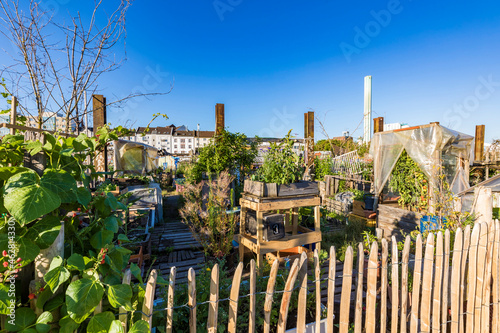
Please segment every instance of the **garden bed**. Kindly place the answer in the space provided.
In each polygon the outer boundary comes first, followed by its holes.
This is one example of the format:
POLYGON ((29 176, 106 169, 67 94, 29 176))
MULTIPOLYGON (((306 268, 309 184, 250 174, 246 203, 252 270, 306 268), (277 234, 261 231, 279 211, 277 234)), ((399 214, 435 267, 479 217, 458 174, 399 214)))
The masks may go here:
POLYGON ((418 228, 420 222, 421 214, 400 208, 397 204, 380 204, 378 207, 378 212, 377 216, 378 228, 384 229, 384 237, 388 238, 395 235, 398 240, 404 239, 401 233, 402 230, 406 234, 418 228))
POLYGON ((300 195, 319 195, 319 190, 318 183, 309 181, 302 181, 295 183, 287 184, 283 184, 279 185, 275 183, 266 183, 257 181, 245 180, 244 185, 244 192, 260 197, 286 197, 300 195))

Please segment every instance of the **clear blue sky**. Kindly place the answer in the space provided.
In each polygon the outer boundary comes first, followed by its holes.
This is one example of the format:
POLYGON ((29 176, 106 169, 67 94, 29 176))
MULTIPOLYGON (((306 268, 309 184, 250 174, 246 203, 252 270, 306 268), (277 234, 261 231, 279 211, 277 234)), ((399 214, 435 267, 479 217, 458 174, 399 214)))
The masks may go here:
MULTIPOLYGON (((312 109, 323 120, 330 136, 338 136, 347 129, 357 137, 362 133, 363 99, 363 77, 373 75, 373 117, 384 116, 386 123, 401 122, 416 125, 434 121, 472 135, 476 124, 486 124, 486 142, 500 136, 500 3, 496 1, 471 2, 415 0, 388 1, 302 0, 277 1, 243 0, 192 1, 136 1, 129 10, 127 21, 127 61, 121 69, 105 77, 101 83, 102 93, 111 99, 142 88, 148 91, 166 91, 175 77, 175 86, 170 94, 132 103, 124 110, 110 109, 108 119, 114 124, 122 124, 129 119, 137 126, 146 125, 154 112, 166 113, 170 118, 168 122, 159 118, 152 125, 184 124, 193 130, 198 122, 203 130, 213 130, 215 103, 224 103, 228 130, 242 132, 248 135, 283 136, 290 129, 299 136, 303 136, 303 113, 312 109), (156 80, 151 79, 150 71, 159 71, 156 80)), ((77 10, 81 5, 79 1, 52 0, 60 5, 59 15, 77 10)), ((316 139, 324 138, 316 122, 316 139)))

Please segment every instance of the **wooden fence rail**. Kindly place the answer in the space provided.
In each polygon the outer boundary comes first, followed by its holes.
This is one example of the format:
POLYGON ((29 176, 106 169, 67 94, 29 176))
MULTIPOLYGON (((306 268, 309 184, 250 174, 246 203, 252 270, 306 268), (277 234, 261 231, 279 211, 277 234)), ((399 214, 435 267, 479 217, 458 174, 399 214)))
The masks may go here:
MULTIPOLYGON (((413 243, 408 235, 403 244, 398 245, 394 237, 390 241, 373 242, 369 250, 369 255, 365 257, 363 244, 358 244, 357 271, 353 270, 355 256, 352 246, 347 249, 342 274, 336 276, 336 253, 332 246, 329 255, 330 260, 326 277, 321 278, 319 255, 315 250, 313 268, 308 271, 308 261, 305 253, 291 265, 284 290, 275 290, 278 262, 273 263, 265 292, 255 290, 256 273, 254 260, 250 266, 250 295, 240 295, 240 288, 243 264, 239 264, 235 272, 228 302, 219 299, 219 268, 216 264, 211 271, 210 298, 207 328, 209 332, 217 332, 218 312, 221 306, 229 306, 228 322, 223 324, 229 332, 236 332, 239 300, 243 297, 250 297, 249 322, 249 332, 256 332, 256 318, 264 318, 263 332, 270 332, 270 319, 273 297, 277 293, 282 294, 276 332, 285 332, 293 290, 298 290, 298 304, 296 320, 296 332, 306 332, 306 305, 307 293, 314 289, 315 305, 315 332, 396 332, 500 332, 500 224, 497 220, 486 223, 477 223, 473 228, 457 229, 451 236, 450 231, 427 234, 424 239, 420 234, 413 243), (336 281, 342 281, 340 303, 335 310, 334 292, 336 281), (265 293, 265 304, 263 308, 255 308, 255 295, 265 293), (321 282, 327 284, 328 292, 326 304, 321 303, 321 282), (324 330, 320 330, 320 321, 324 321, 324 330), (356 285, 356 290, 352 294, 351 286, 356 285), (307 286, 308 276, 312 282, 307 286)), ((152 271, 148 280, 143 313, 146 320, 151 323, 154 313, 162 312, 166 314, 166 332, 178 332, 173 325, 174 304, 175 268, 172 268, 166 308, 152 310, 157 272, 152 271)), ((195 272, 191 268, 188 275, 189 303, 189 322, 190 332, 196 332, 196 288, 195 272)))

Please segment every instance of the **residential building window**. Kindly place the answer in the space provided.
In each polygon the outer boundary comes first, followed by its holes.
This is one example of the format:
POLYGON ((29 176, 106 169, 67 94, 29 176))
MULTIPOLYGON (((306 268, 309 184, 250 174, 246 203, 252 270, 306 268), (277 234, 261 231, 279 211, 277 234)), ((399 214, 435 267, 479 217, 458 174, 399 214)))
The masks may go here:
POLYGON ((177 149, 177 145, 174 145, 174 149, 177 149))
POLYGON ((175 137, 173 141, 176 142, 177 142, 177 139, 175 137))
POLYGON ((185 149, 185 144, 181 144, 180 147, 181 149, 185 149))
POLYGON ((188 142, 191 143, 191 139, 188 139, 188 142))
POLYGON ((189 145, 188 148, 191 149, 192 147, 192 145, 189 145))
POLYGON ((180 139, 180 142, 183 143, 185 142, 185 139, 180 139))

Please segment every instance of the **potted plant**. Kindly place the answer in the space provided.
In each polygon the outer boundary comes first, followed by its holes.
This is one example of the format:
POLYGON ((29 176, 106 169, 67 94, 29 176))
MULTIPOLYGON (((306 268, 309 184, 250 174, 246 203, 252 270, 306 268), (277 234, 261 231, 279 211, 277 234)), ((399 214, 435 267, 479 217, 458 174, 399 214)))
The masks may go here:
POLYGON ((290 130, 283 140, 278 143, 271 143, 266 153, 263 164, 256 172, 253 176, 251 180, 245 180, 244 185, 244 192, 263 197, 280 197, 309 194, 314 195, 319 195, 318 183, 309 181, 302 181, 303 170, 301 157, 294 153, 292 149, 294 142, 290 137, 290 130))

